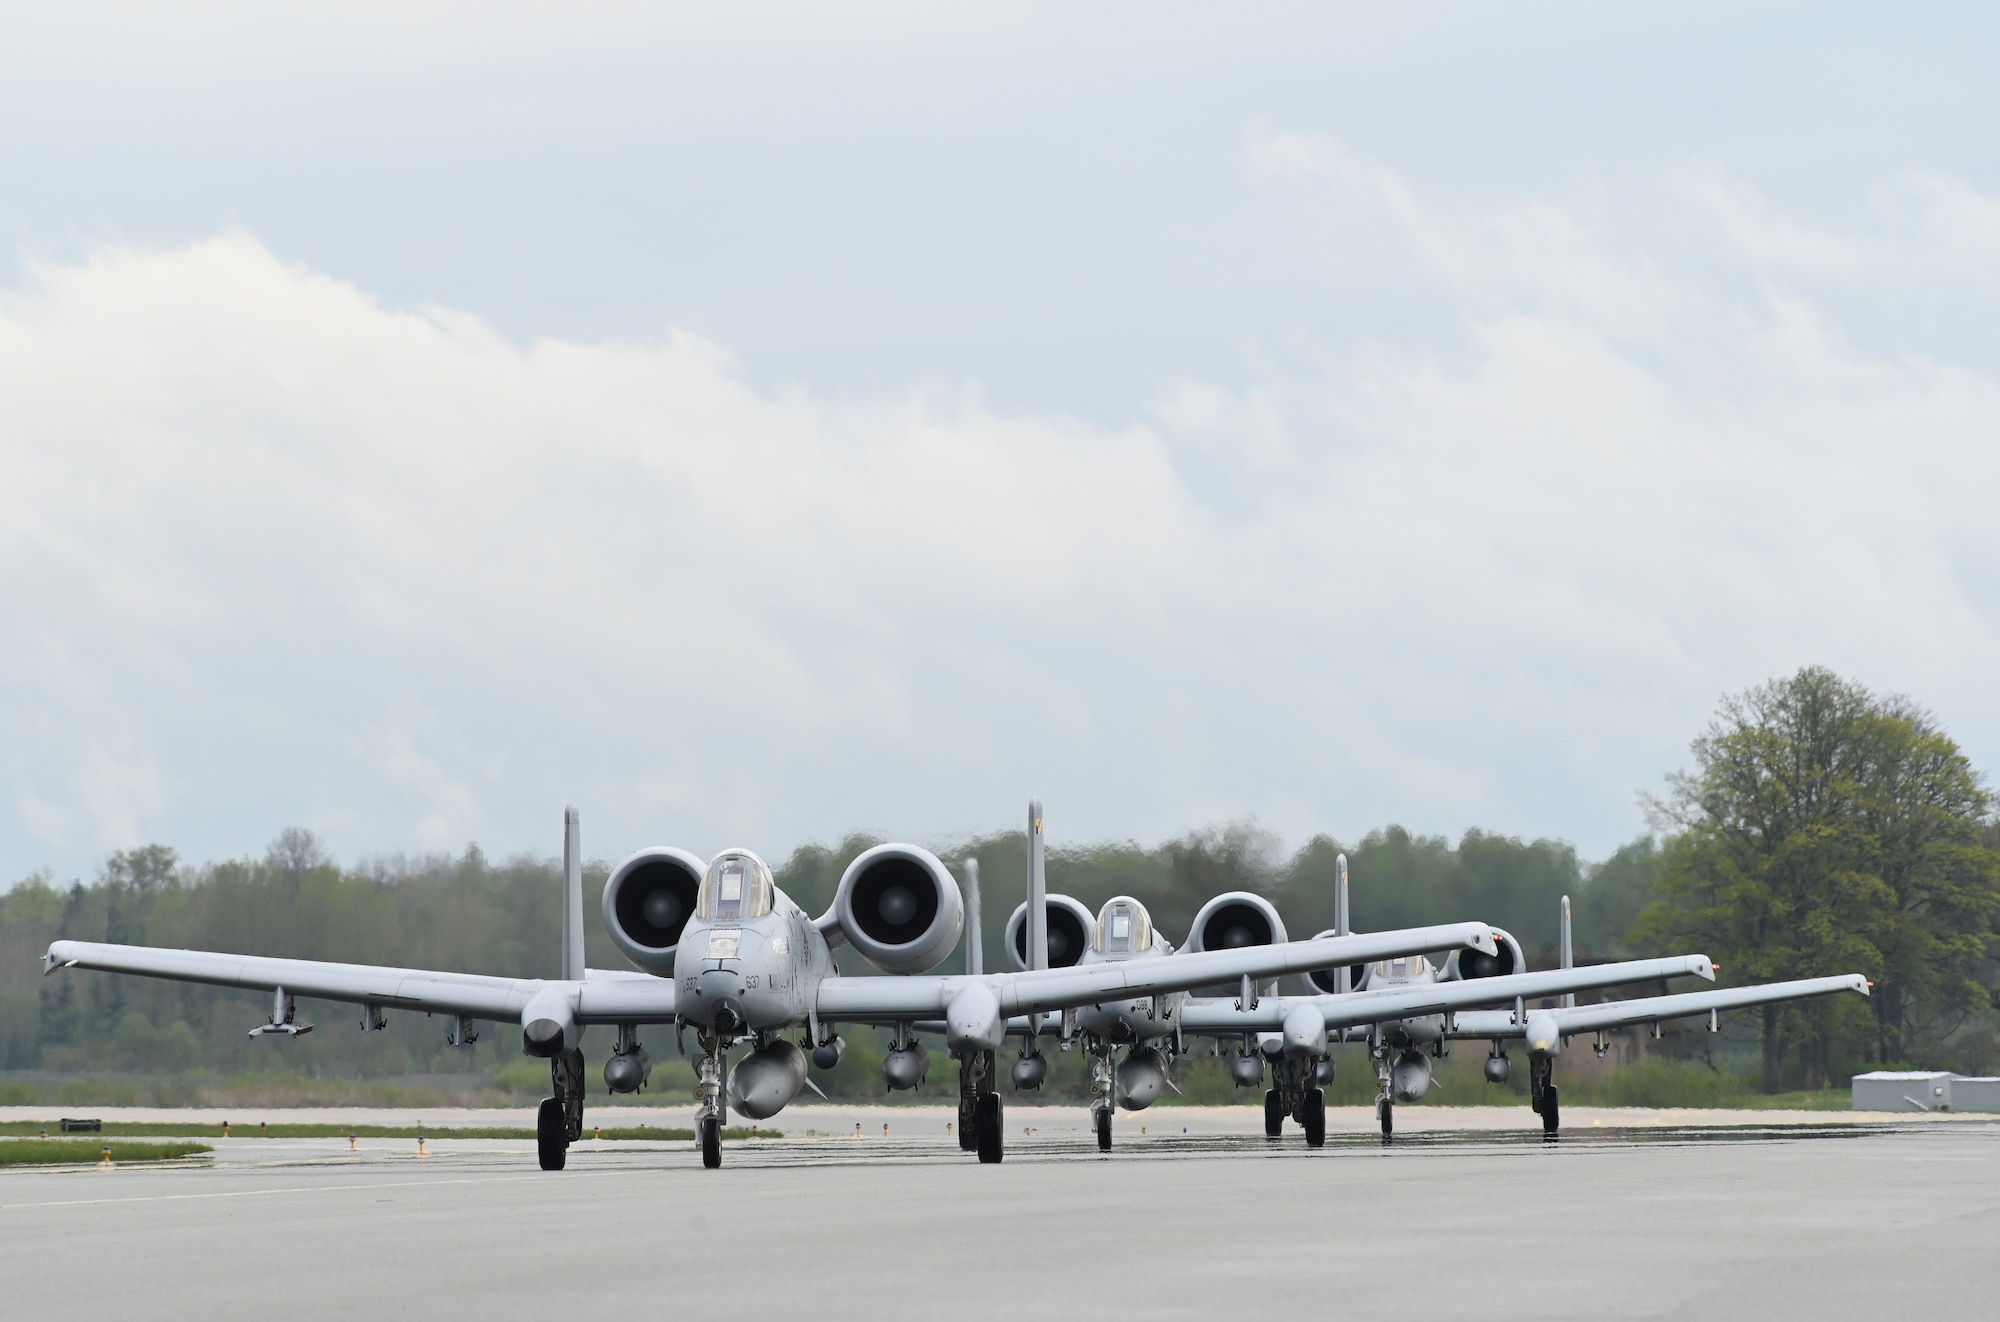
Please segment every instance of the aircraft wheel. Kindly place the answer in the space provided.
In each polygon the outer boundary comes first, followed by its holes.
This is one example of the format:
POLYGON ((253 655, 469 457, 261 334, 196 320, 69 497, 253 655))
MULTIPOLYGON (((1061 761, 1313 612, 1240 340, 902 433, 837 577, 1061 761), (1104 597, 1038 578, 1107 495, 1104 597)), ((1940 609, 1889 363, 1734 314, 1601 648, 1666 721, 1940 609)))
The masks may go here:
POLYGON ((1559 1105, 1558 1090, 1555 1085, 1549 1084, 1544 1087, 1541 1112, 1545 1134, 1555 1134, 1559 1128, 1559 1105))
POLYGON ((1388 1098, 1378 1098, 1377 1105, 1378 1116, 1382 1135, 1386 1138, 1393 1134, 1393 1101, 1388 1098))
POLYGON ((1112 1148, 1112 1116, 1109 1108, 1099 1108, 1094 1115, 1097 1143, 1100 1151, 1107 1152, 1112 1148))
POLYGON ((554 1097, 542 1099, 538 1109, 537 1122, 537 1140, 540 1169, 552 1171, 563 1170, 566 1164, 567 1141, 565 1116, 561 1103, 554 1097))
POLYGON ((1325 1139, 1325 1101, 1323 1089, 1313 1088, 1305 1094, 1303 1126, 1306 1144, 1310 1149, 1323 1147, 1325 1139))
POLYGON ((711 1117, 700 1120, 699 1126, 703 1167, 710 1169, 720 1168, 721 1162, 720 1137, 720 1123, 718 1119, 711 1117))
POLYGON ((1277 1090, 1273 1089, 1266 1092, 1264 1108, 1264 1116, 1265 1136, 1270 1139, 1278 1139, 1281 1135, 1284 1116, 1282 1101, 1277 1090))
POLYGON ((980 1103, 983 1099, 961 1092, 959 1103, 958 1138, 961 1150, 971 1151, 980 1147, 980 1103))
POLYGON ((997 1093, 978 1097, 975 1108, 976 1145, 979 1161, 983 1164, 997 1164, 1003 1160, 1003 1114, 1001 1098, 997 1093))

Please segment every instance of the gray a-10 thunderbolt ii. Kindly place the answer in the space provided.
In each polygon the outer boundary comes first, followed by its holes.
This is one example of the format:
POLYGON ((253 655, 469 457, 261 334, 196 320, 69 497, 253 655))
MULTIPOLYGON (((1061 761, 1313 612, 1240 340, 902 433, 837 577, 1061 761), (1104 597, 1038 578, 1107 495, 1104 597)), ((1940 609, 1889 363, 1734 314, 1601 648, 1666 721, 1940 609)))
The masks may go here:
MULTIPOLYGON (((1253 1039, 1271 1055, 1278 1084, 1266 1097, 1267 1131, 1289 1113, 1301 1124, 1310 1147, 1324 1144, 1324 1085, 1331 1077, 1330 1035, 1407 1018, 1677 976, 1714 977, 1709 960, 1696 955, 1530 973, 1519 959, 1503 970, 1496 963, 1513 939, 1494 928, 1495 950, 1477 953, 1492 977, 1439 982, 1426 955, 1384 957, 1375 967, 1426 971, 1395 986, 1385 973, 1381 985, 1338 998, 1277 996, 1278 979, 1242 974, 1233 999, 1182 992, 1123 996, 1076 1006, 1046 1028, 1037 1016, 1015 1016, 1008 1033, 1026 1040, 1012 1073, 1018 1089, 1038 1088, 1047 1071, 1037 1046, 1042 1035, 1055 1035, 1064 1051, 1081 1045, 1092 1057, 1092 1121, 1100 1150, 1111 1150, 1114 1110, 1143 1111, 1172 1086, 1170 1071, 1188 1036, 1242 1036, 1246 1050, 1231 1063, 1239 1083, 1263 1080, 1264 1056, 1247 1045, 1253 1039)), ((1283 920, 1268 900, 1251 892, 1229 892, 1211 899, 1196 913, 1187 942, 1179 951, 1154 928, 1143 904, 1129 896, 1113 896, 1095 914, 1072 897, 1047 894, 1040 836, 1029 841, 1029 897, 1011 916, 1003 943, 1016 967, 1029 968, 1031 951, 1044 950, 1047 963, 1076 968, 1164 963, 1289 944, 1283 920), (1032 930, 1036 914, 1043 915, 1042 932, 1032 930)), ((1313 978, 1346 979, 1348 967, 1310 972, 1313 978)))
MULTIPOLYGON (((1433 1082, 1432 1060, 1444 1054, 1452 1040, 1486 1040, 1492 1045, 1483 1071, 1488 1082, 1503 1083, 1511 1076, 1507 1044, 1522 1043, 1528 1055, 1531 1106, 1552 1136, 1560 1127, 1559 1089, 1553 1081, 1554 1060, 1573 1037, 1590 1032, 1600 1059, 1608 1047, 1603 1034, 1615 1028, 1648 1025, 1706 1014, 1716 1032, 1719 1011, 1847 992, 1869 993, 1865 977, 1851 974, 1576 1005, 1575 992, 1691 974, 1713 980, 1716 971, 1705 957, 1642 961, 1575 967, 1569 899, 1561 899, 1560 968, 1541 974, 1528 973, 1521 945, 1510 933, 1495 928, 1496 952, 1457 953, 1438 964, 1423 955, 1386 958, 1368 965, 1307 973, 1318 994, 1270 997, 1251 1005, 1213 1000, 1191 1000, 1183 1013, 1183 1032, 1204 1036, 1242 1035, 1247 1047, 1231 1064, 1239 1087, 1261 1084, 1268 1060, 1272 1085, 1265 1095, 1266 1134, 1277 1138, 1287 1114, 1299 1120, 1311 1145, 1319 1142, 1313 1099, 1332 1072, 1331 1044, 1360 1027, 1378 1080, 1377 1113, 1383 1135, 1392 1134, 1395 1104, 1422 1100, 1433 1082), (1560 997, 1554 1007, 1529 1007, 1529 999, 1560 997)), ((1336 860, 1336 926, 1322 937, 1348 933, 1347 866, 1344 854, 1336 860)))
MULTIPOLYGON (((752 1119, 768 1118, 788 1104, 806 1083, 808 1050, 822 1066, 837 1063, 844 1045, 833 1027, 841 1023, 884 1024, 896 1032, 884 1072, 891 1084, 921 1080, 927 1062, 913 1026, 935 1020, 959 1064, 981 1162, 1002 1160, 1002 1123, 993 1062, 1011 1019, 1171 997, 1191 988, 1413 954, 1497 950, 1487 924, 1466 923, 1141 961, 1109 961, 990 974, 927 976, 958 944, 965 914, 958 884, 931 852, 908 843, 876 845, 847 866, 828 912, 811 918, 775 886, 770 868, 748 849, 728 849, 706 861, 683 849, 653 846, 626 857, 608 878, 601 912, 615 944, 640 972, 610 972, 585 968, 579 818, 574 807, 565 812, 561 977, 522 978, 72 941, 54 941, 45 956, 45 969, 85 968, 264 991, 273 995, 271 1019, 251 1032, 293 1036, 311 1030, 295 1018, 297 996, 360 1004, 362 1030, 381 1029, 390 1009, 448 1016, 447 1041, 470 1044, 477 1020, 520 1025, 525 1054, 551 1060, 552 1094, 538 1108, 538 1149, 543 1169, 561 1169, 583 1123, 585 1026, 613 1025, 617 1036, 603 1078, 614 1093, 643 1088, 652 1065, 637 1036, 640 1025, 673 1025, 679 1041, 692 1029, 697 1045, 697 1125, 705 1166, 719 1166, 721 1125, 729 1106, 752 1119), (844 944, 891 977, 838 974, 833 951, 844 944), (731 1070, 725 1053, 741 1042, 752 1048, 731 1070)), ((1039 856, 1039 804, 1031 807, 1031 833, 1039 856)))

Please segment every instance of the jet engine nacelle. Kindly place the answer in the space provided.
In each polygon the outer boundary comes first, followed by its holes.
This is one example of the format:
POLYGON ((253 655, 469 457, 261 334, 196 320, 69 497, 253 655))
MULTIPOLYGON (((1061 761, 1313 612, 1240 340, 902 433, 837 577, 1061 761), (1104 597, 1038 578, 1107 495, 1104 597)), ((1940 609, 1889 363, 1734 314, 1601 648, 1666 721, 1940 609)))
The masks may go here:
POLYGON ((1391 1079, 1392 1098, 1399 1103, 1420 1101, 1427 1092, 1432 1080, 1432 1067, 1429 1057, 1418 1051, 1407 1051, 1400 1056, 1393 1067, 1391 1079))
MULTIPOLYGON (((1323 994, 1338 994, 1342 989, 1338 986, 1337 968, 1310 971, 1306 976, 1314 990, 1323 994)), ((1365 964, 1349 966, 1346 990, 1351 992, 1365 989, 1371 966, 1365 964)), ((1315 939, 1334 937, 1341 934, 1335 929, 1328 929, 1315 934, 1315 939)))
POLYGON ((808 1068, 805 1053, 791 1040, 780 1038, 754 1051, 733 1067, 728 1075, 727 1092, 731 1109, 753 1120, 770 1118, 793 1100, 804 1085, 808 1068))
POLYGON ((629 960, 649 973, 670 977, 674 974, 675 947, 695 907, 698 888, 707 863, 687 850, 668 847, 651 847, 634 853, 619 864, 608 879, 602 902, 603 921, 615 945, 629 960))
POLYGON ((1521 944, 1509 933, 1497 928, 1492 930, 1496 946, 1494 955, 1468 949, 1457 951, 1450 961, 1445 973, 1446 980, 1461 980, 1517 974, 1527 972, 1527 962, 1521 944))
POLYGON ((1289 939, 1281 917, 1268 899, 1250 892, 1236 891, 1222 894, 1211 899, 1196 913, 1185 947, 1190 952, 1224 950, 1285 943, 1289 939))
POLYGON ((925 849, 907 844, 883 844, 867 850, 853 861, 841 878, 832 911, 846 942, 877 968, 896 974, 920 973, 932 969, 949 956, 958 943, 964 926, 964 910, 959 885, 939 860, 925 849))
MULTIPOLYGON (((1048 894, 1046 898, 1047 928, 1050 968, 1062 968, 1076 965, 1092 941, 1096 915, 1078 900, 1062 894, 1048 894)), ((1027 905, 1025 901, 1016 907, 1005 928, 1004 945, 1012 967, 1017 970, 1027 970, 1027 905)))

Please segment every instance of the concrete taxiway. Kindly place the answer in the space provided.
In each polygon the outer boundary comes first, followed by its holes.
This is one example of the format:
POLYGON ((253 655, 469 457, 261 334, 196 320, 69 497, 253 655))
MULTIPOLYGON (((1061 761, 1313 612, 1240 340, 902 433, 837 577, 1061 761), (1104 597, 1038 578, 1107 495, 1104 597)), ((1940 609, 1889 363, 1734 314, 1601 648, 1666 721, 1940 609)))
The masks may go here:
POLYGON ((1079 1126, 1035 1125, 1027 1107, 1010 1113, 1008 1162, 981 1168, 939 1132, 880 1135, 815 1109, 829 1123, 790 1126, 787 1139, 729 1145, 722 1171, 703 1171, 691 1144, 582 1142, 561 1174, 536 1171, 529 1142, 431 1137, 421 1158, 404 1140, 232 1139, 198 1167, 0 1171, 0 1227, 13 1315, 75 1319, 402 1316, 614 1316, 633 1311, 712 1317, 804 1315, 831 1318, 1062 1316, 1097 1307, 1148 1318, 1215 1317, 1298 1309, 1313 1315, 1535 1317, 1983 1316, 2000 1285, 2000 1124, 1586 1125, 1549 1144, 1530 1129, 1409 1131, 1387 1146, 1370 1133, 1336 1133, 1320 1152, 1215 1126, 1123 1126, 1118 1150, 1101 1156, 1079 1126))

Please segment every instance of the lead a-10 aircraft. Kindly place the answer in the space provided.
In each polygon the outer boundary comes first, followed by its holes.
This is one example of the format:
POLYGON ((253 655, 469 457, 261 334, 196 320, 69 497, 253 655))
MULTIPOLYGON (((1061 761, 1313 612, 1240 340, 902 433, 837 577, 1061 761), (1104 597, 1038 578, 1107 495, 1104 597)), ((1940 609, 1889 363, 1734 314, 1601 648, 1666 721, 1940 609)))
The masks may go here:
POLYGON ((892 1066, 922 1072, 913 1025, 941 1019, 947 1046, 963 1070, 961 1094, 972 1097, 978 1159, 997 1163, 1002 1157, 1001 1103, 994 1082, 994 1057, 1013 1015, 1039 1016, 1106 1001, 1169 996, 1193 987, 1423 952, 1497 949, 1486 924, 1464 923, 1146 961, 965 976, 915 976, 941 963, 958 944, 965 914, 957 883, 932 853, 907 843, 878 845, 849 864, 827 913, 811 919, 775 886, 769 867, 750 850, 729 849, 706 862, 682 849, 650 848, 624 859, 606 883, 602 914, 615 943, 644 973, 593 971, 585 968, 579 817, 572 807, 565 813, 562 977, 543 980, 70 941, 51 943, 44 969, 87 968, 271 992, 272 1018, 252 1034, 300 1035, 295 1000, 299 995, 362 1005, 362 1030, 381 1029, 389 1008, 450 1016, 447 1041, 468 1044, 478 1020, 520 1024, 524 1052, 551 1061, 553 1092, 538 1110, 538 1154, 543 1169, 562 1169, 568 1145, 581 1136, 584 1090, 583 1029, 592 1024, 614 1025, 618 1033, 604 1079, 612 1091, 637 1091, 651 1070, 636 1030, 642 1024, 670 1024, 697 1037, 697 1118, 704 1166, 719 1166, 721 1125, 729 1105, 755 1120, 773 1115, 796 1096, 806 1079, 806 1053, 789 1035, 800 1032, 823 1065, 837 1062, 843 1045, 830 1026, 844 1021, 897 1026, 892 1066), (846 977, 835 972, 833 949, 844 943, 894 977, 846 977), (725 1054, 740 1041, 754 1047, 731 1071, 725 1054))
MULTIPOLYGON (((1511 1075, 1505 1043, 1523 1042, 1529 1056, 1531 1108, 1541 1116, 1545 1133, 1554 1135, 1560 1127, 1559 1091, 1553 1080, 1553 1061, 1572 1037, 1592 1032, 1600 1059, 1609 1047, 1603 1035, 1613 1028, 1650 1025, 1658 1036, 1660 1022, 1706 1014, 1716 1032, 1720 1010, 1785 1002, 1848 991, 1869 994, 1868 980, 1855 974, 1638 998, 1578 1007, 1575 992, 1691 974, 1713 980, 1716 970, 1704 956, 1574 967, 1570 899, 1561 898, 1559 970, 1527 974, 1525 955, 1514 936, 1495 928, 1497 952, 1457 953, 1439 966, 1422 956, 1386 958, 1367 966, 1310 972, 1317 995, 1273 997, 1251 1007, 1219 1001, 1191 1001, 1184 1013, 1184 1032, 1207 1036, 1230 1032, 1256 1036, 1258 1049, 1231 1062, 1240 1087, 1261 1083, 1268 1058, 1274 1086, 1266 1093, 1266 1136, 1278 1138, 1285 1115, 1299 1116, 1299 1098, 1332 1073, 1328 1028, 1363 1028, 1379 1086, 1376 1108, 1383 1136, 1392 1135, 1395 1104, 1422 1100, 1433 1081, 1431 1060, 1444 1054, 1451 1040, 1490 1040, 1492 1048, 1483 1070, 1488 1083, 1504 1083, 1511 1075), (1561 996, 1555 1008, 1529 1008, 1527 999, 1561 996), (1509 1004, 1505 1009, 1468 1008, 1509 1004)), ((1330 936, 1347 934, 1348 867, 1343 854, 1336 859, 1336 927, 1330 936)), ((1312 1144, 1313 1126, 1302 1119, 1312 1144)))

